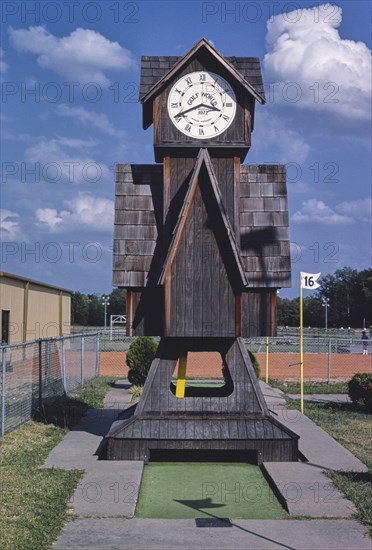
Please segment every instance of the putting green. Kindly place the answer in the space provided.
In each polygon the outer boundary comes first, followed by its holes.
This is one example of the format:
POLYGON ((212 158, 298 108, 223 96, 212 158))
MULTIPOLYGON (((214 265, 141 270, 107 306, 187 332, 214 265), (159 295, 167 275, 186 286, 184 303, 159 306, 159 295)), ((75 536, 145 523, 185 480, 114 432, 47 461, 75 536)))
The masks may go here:
POLYGON ((136 517, 150 518, 186 519, 199 518, 260 519, 278 519, 287 517, 287 514, 278 501, 270 488, 258 466, 242 463, 207 463, 185 462, 155 462, 148 464, 144 467, 136 513, 136 517))

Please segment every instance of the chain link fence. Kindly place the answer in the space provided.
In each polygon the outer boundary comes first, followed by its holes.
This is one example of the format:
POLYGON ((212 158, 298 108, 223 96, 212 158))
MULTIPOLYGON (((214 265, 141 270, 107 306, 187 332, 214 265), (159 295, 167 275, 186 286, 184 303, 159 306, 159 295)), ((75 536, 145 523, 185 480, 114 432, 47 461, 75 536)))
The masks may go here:
MULTIPOLYGON (((372 355, 363 354, 363 344, 361 338, 361 331, 354 331, 345 338, 341 338, 336 334, 322 334, 315 336, 305 337, 303 341, 304 349, 304 372, 305 382, 320 381, 318 382, 348 381, 356 372, 372 372, 372 355)), ((269 378, 284 381, 299 381, 299 354, 300 340, 295 328, 292 333, 278 337, 258 337, 245 340, 247 348, 255 354, 259 362, 261 371, 261 377, 265 379, 267 367, 269 378)), ((136 337, 127 337, 123 330, 101 332, 100 365, 100 375, 111 375, 126 378, 128 371, 126 360, 126 353, 130 345, 136 337)), ((187 364, 187 377, 213 378, 222 376, 221 371, 222 361, 219 353, 189 353, 187 364)), ((371 352, 371 339, 367 344, 367 352, 371 352)))
POLYGON ((0 390, 1 394, 1 435, 7 433, 32 417, 34 411, 74 390, 88 380, 99 374, 99 347, 100 333, 75 335, 52 339, 39 340, 18 344, 1 346, 1 356, 2 362, 0 390))
MULTIPOLYGON (((126 378, 128 373, 126 354, 135 337, 127 337, 122 329, 111 330, 72 335, 60 338, 40 340, 20 344, 0 346, 2 362, 0 386, 1 404, 0 408, 1 436, 30 419, 36 410, 82 385, 86 381, 98 375, 126 378)), ((304 338, 304 382, 317 382, 348 381, 356 372, 372 372, 371 339, 366 342, 368 354, 363 353, 363 345, 360 332, 355 331, 346 338, 327 335, 304 338)), ((261 368, 261 378, 265 379, 266 373, 271 380, 299 382, 299 337, 294 332, 278 337, 245 339, 247 348, 256 355, 261 368)), ((222 360, 219 353, 188 353, 187 378, 222 378, 222 360)))

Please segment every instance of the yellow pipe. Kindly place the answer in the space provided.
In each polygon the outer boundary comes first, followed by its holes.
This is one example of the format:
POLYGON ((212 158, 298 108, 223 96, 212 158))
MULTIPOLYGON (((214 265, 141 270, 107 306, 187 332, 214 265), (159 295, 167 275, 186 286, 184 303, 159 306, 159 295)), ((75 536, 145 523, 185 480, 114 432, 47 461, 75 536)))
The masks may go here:
POLYGON ((176 397, 179 398, 183 398, 185 397, 186 375, 187 353, 184 353, 184 354, 180 356, 178 366, 178 373, 176 387, 176 397))
POLYGON ((303 355, 303 302, 302 281, 302 277, 300 272, 300 393, 301 413, 304 414, 304 386, 303 388, 304 382, 303 355))

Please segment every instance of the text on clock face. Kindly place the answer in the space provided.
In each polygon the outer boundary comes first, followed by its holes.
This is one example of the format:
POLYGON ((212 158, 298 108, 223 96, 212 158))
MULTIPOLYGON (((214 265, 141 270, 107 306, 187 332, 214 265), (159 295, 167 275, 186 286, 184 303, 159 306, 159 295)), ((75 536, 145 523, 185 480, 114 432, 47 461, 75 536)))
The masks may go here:
POLYGON ((170 92, 168 99, 168 112, 172 121, 182 133, 200 139, 215 137, 225 131, 230 125, 235 115, 236 107, 236 101, 234 91, 227 81, 220 76, 210 72, 194 72, 179 79, 174 85, 170 92))

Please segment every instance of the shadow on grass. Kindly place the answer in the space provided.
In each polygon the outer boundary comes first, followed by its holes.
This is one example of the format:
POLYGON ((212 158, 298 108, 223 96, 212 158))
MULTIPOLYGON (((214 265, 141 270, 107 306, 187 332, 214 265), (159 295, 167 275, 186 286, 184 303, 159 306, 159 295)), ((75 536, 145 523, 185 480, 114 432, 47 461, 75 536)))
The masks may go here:
POLYGON ((80 422, 81 418, 86 415, 88 408, 87 404, 76 399, 65 397, 61 397, 50 403, 45 404, 35 409, 32 414, 32 419, 45 424, 52 424, 59 427, 66 428, 71 428, 80 422))
MULTIPOLYGON (((372 472, 340 472, 338 471, 334 473, 348 481, 363 483, 368 484, 372 487, 372 472)), ((331 471, 330 476, 331 477, 332 476, 332 472, 331 471)))
POLYGON ((371 410, 361 404, 356 403, 352 402, 353 403, 337 402, 330 402, 324 403, 316 402, 320 405, 325 409, 343 412, 356 413, 368 414, 372 414, 371 410))
POLYGON ((200 512, 210 517, 208 518, 196 518, 195 521, 197 527, 235 527, 240 530, 261 539, 277 545, 288 550, 295 550, 295 548, 282 543, 278 541, 262 535, 251 530, 245 528, 235 523, 230 518, 222 518, 206 511, 205 508, 219 508, 225 506, 222 504, 212 504, 211 499, 198 500, 174 500, 177 502, 200 512))

